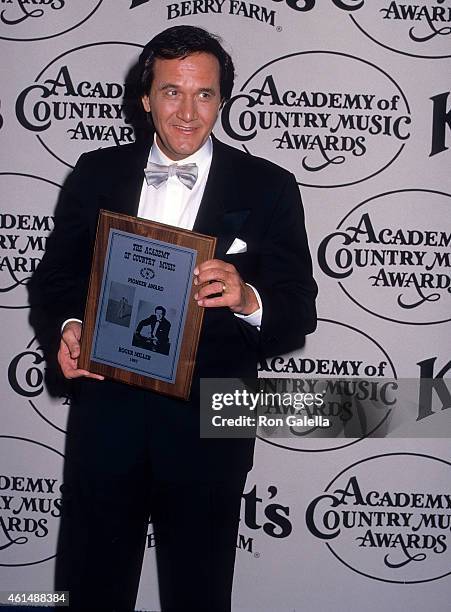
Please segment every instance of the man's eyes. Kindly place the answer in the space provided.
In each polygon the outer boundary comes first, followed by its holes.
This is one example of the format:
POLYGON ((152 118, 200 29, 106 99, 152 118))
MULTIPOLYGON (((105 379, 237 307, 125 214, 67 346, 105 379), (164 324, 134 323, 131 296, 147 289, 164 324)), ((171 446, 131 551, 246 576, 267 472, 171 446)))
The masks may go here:
MULTIPOLYGON (((211 99, 214 95, 212 92, 208 91, 203 91, 198 94, 198 95, 200 99, 207 100, 211 99)), ((165 91, 165 95, 169 97, 175 97, 179 94, 178 90, 174 89, 166 89, 165 91)))

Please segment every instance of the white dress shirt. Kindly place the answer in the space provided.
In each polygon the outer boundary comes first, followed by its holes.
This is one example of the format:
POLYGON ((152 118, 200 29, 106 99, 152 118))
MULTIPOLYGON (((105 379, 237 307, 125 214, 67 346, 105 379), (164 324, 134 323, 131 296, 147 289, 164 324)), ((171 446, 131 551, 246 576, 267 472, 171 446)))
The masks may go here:
MULTIPOLYGON (((192 155, 182 160, 180 164, 196 163, 198 170, 198 176, 192 191, 182 183, 175 174, 171 176, 157 188, 152 185, 147 185, 144 175, 138 211, 139 217, 187 229, 192 231, 205 188, 212 159, 212 142, 210 137, 203 146, 192 155)), ((169 166, 176 163, 163 154, 155 139, 150 151, 148 162, 169 166)))

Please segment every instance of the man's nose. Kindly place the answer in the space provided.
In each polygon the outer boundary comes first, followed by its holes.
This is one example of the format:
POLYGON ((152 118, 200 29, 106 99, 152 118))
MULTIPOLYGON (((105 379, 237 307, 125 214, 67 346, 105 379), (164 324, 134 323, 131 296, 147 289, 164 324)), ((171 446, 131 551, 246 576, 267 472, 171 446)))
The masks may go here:
POLYGON ((177 114, 179 118, 186 122, 194 121, 197 117, 197 108, 195 99, 190 97, 186 97, 181 100, 178 110, 177 114))

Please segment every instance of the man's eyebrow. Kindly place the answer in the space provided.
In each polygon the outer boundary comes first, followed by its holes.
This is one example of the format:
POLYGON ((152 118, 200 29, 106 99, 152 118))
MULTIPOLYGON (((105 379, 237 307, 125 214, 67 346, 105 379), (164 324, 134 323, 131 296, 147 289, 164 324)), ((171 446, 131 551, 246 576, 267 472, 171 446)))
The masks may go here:
MULTIPOLYGON (((158 88, 161 92, 162 91, 169 89, 178 89, 179 87, 180 86, 174 83, 167 82, 159 85, 158 88)), ((213 87, 201 87, 197 90, 200 92, 205 92, 213 95, 216 94, 217 90, 213 87)))
POLYGON ((179 86, 178 85, 171 83, 161 83, 158 88, 160 90, 171 89, 175 89, 179 86))

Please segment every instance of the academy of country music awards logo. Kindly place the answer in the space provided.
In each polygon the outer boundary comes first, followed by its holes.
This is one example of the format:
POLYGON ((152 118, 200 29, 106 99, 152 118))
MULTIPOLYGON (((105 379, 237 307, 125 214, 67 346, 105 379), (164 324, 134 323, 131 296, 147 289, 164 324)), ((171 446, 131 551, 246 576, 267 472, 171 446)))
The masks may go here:
POLYGON ((336 187, 354 184, 374 176, 385 169, 398 158, 410 137, 412 122, 409 104, 401 88, 388 73, 368 61, 342 53, 327 51, 309 51, 287 55, 272 60, 253 73, 225 106, 222 113, 222 125, 226 134, 250 153, 259 154, 263 151, 273 161, 292 171, 299 184, 314 187, 336 187))
POLYGON ((439 458, 417 453, 399 453, 382 454, 365 458, 343 469, 306 507, 305 519, 308 530, 317 541, 324 543, 335 558, 349 569, 363 576, 385 582, 407 584, 431 581, 448 576, 451 572, 451 493, 450 489, 451 463, 439 458))
POLYGON ((34 272, 42 257, 45 250, 47 236, 53 230, 54 222, 52 214, 59 195, 60 186, 53 182, 37 176, 18 173, 9 173, 1 172, 0 177, 0 185, 3 201, 0 216, 0 308, 17 309, 28 307, 27 282, 34 272))
MULTIPOLYGON (((262 151, 276 162, 291 168, 300 183, 321 187, 351 184, 370 177, 389 166, 400 154, 410 136, 411 121, 409 105, 402 91, 388 75, 375 66, 343 54, 324 52, 307 52, 280 58, 257 71, 225 107, 222 117, 224 130, 236 143, 257 154, 262 151), (293 86, 291 75, 296 73, 297 66, 308 75, 309 88, 305 90, 303 77, 293 86), (324 63, 335 63, 340 74, 339 83, 332 79, 331 70, 320 71, 324 63), (367 92, 368 64, 372 73, 372 90, 367 92)), ((17 97, 15 108, 18 122, 34 135, 47 152, 66 165, 72 167, 81 153, 94 148, 131 143, 135 138, 134 127, 141 127, 142 115, 138 116, 134 92, 124 82, 127 72, 135 62, 140 46, 129 43, 106 42, 87 45, 67 51, 50 62, 38 75, 33 83, 24 87, 17 97)), ((449 91, 431 96, 433 118, 430 156, 446 151, 446 133, 451 124, 450 112, 447 106, 449 91)))
POLYGON ((0 471, 0 566, 25 566, 44 562, 55 556, 61 506, 61 495, 63 455, 58 451, 40 442, 20 437, 0 435, 0 452, 2 459, 0 471))
POLYGON ((372 41, 385 48, 409 56, 424 58, 439 59, 451 56, 450 50, 451 30, 451 4, 449 0, 423 0, 416 2, 404 0, 368 0, 359 2, 361 8, 351 14, 350 18, 359 30, 372 41))
POLYGON ((16 41, 28 41, 48 39, 64 34, 82 25, 97 11, 103 0, 86 0, 82 2, 74 0, 0 0, 0 39, 16 41))
POLYGON ((451 234, 442 221, 448 217, 451 198, 449 194, 431 190, 403 189, 374 196, 354 207, 338 224, 336 229, 323 238, 318 249, 318 260, 321 270, 329 277, 336 280, 340 288, 352 302, 367 312, 386 320, 414 325, 422 325, 442 323, 450 320, 451 290, 451 234))
MULTIPOLYGON (((320 318, 315 333, 307 337, 305 348, 285 355, 261 359, 258 377, 268 379, 277 378, 279 389, 287 378, 287 393, 324 393, 323 405, 316 405, 307 411, 310 418, 318 417, 329 420, 330 426, 292 427, 286 436, 278 438, 261 428, 257 435, 263 442, 289 451, 300 452, 323 452, 341 449, 358 443, 367 436, 385 434, 390 423, 390 415, 396 403, 396 369, 386 350, 375 340, 357 328, 340 322, 320 318), (361 410, 355 408, 356 399, 360 402, 361 410)), ((273 418, 284 414, 283 406, 269 405, 261 413, 273 418)))
POLYGON ((104 42, 85 45, 66 51, 47 64, 39 73, 33 83, 25 86, 16 99, 16 116, 21 125, 35 135, 45 150, 67 166, 72 167, 80 155, 88 150, 133 142, 135 133, 131 123, 137 117, 130 114, 136 95, 134 91, 130 91, 125 83, 128 72, 135 66, 141 47, 136 44, 123 42, 104 42))
MULTIPOLYGON (((395 52, 414 57, 439 58, 450 57, 449 44, 451 29, 451 8, 449 0, 423 0, 416 2, 401 0, 330 0, 328 9, 331 19, 335 19, 340 15, 349 18, 360 33, 376 44, 395 52)), ((283 28, 279 14, 271 6, 285 6, 295 12, 287 14, 291 21, 296 14, 301 26, 302 16, 319 7, 317 0, 267 0, 266 4, 239 0, 175 0, 166 4, 166 16, 168 20, 193 16, 198 18, 207 15, 232 15, 271 25, 281 32, 283 28)), ((149 4, 152 0, 132 0, 128 8, 133 9, 149 4)), ((152 5, 153 10, 156 4, 155 0, 152 5)))
POLYGON ((32 411, 51 427, 64 434, 70 401, 66 388, 59 386, 57 395, 56 390, 52 390, 52 397, 47 393, 46 386, 46 361, 41 347, 36 338, 32 338, 27 345, 14 354, 9 363, 7 374, 9 384, 14 393, 25 400, 32 411))

